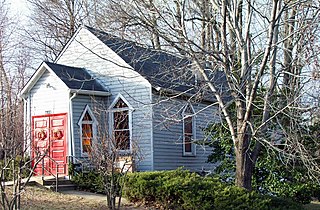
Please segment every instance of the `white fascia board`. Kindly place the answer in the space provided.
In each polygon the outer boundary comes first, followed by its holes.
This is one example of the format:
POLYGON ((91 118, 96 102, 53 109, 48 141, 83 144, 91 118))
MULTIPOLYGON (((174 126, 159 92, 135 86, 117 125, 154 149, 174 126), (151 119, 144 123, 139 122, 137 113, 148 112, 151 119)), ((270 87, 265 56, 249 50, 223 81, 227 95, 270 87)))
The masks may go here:
MULTIPOLYGON (((92 37, 90 38, 96 40, 97 43, 99 43, 103 46, 104 50, 101 51, 104 52, 108 52, 108 56, 107 56, 103 54, 102 55, 100 51, 95 52, 95 50, 89 47, 92 47, 90 46, 84 46, 87 48, 91 50, 92 50, 92 52, 101 58, 105 59, 104 60, 114 64, 119 67, 126 69, 133 72, 134 73, 140 75, 141 79, 142 78, 146 85, 151 85, 151 83, 138 72, 134 70, 134 68, 130 65, 120 56, 114 51, 110 48, 102 41, 95 35, 84 26, 84 27, 81 28, 81 30, 84 30, 92 37)), ((77 35, 73 36, 76 37, 76 36, 77 35)))
POLYGON ((54 61, 54 63, 58 63, 59 60, 64 53, 75 38, 82 29, 86 29, 85 28, 84 26, 80 26, 73 35, 64 46, 63 48, 58 55, 54 61))
MULTIPOLYGON (((37 82, 46 70, 50 72, 50 74, 57 76, 51 68, 44 62, 41 63, 41 64, 29 80, 22 90, 19 95, 20 96, 18 97, 25 98, 28 93, 33 87, 37 82)), ((59 79, 59 80, 67 89, 67 85, 64 82, 59 79)))
POLYGON ((28 81, 24 87, 21 91, 19 95, 20 98, 25 98, 28 93, 36 83, 45 71, 46 69, 44 68, 44 64, 46 63, 42 62, 38 68, 31 77, 28 81))

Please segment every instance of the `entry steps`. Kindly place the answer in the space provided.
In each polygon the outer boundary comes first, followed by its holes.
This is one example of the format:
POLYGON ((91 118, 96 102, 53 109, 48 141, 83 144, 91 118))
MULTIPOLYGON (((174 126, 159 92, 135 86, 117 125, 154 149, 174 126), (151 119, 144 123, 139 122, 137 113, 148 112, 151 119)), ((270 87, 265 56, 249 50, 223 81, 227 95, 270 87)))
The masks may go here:
MULTIPOLYGON (((33 185, 48 189, 53 190, 51 191, 56 191, 56 178, 52 176, 44 176, 42 179, 42 176, 35 176, 31 177, 28 183, 28 185, 33 185)), ((60 191, 65 191, 72 190, 76 189, 76 185, 73 184, 68 178, 69 177, 59 177, 58 182, 58 187, 57 191, 62 192, 60 191)), ((4 184, 7 186, 12 186, 14 182, 10 181, 9 181, 4 184)), ((26 179, 22 179, 22 183, 24 183, 28 180, 26 179)))
MULTIPOLYGON (((48 177, 44 177, 43 181, 41 177, 39 178, 41 179, 35 179, 35 185, 40 186, 38 187, 43 187, 51 190, 56 191, 56 181, 55 177, 49 176, 48 177)), ((70 180, 65 177, 59 177, 58 180, 58 187, 57 191, 63 191, 72 190, 76 189, 76 185, 73 184, 70 180)))

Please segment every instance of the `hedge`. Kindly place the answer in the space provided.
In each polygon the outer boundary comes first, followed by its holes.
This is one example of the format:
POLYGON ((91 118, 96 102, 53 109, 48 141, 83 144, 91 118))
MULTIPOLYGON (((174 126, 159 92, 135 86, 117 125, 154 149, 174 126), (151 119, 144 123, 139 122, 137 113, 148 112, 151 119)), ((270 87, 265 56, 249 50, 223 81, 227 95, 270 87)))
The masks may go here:
POLYGON ((138 202, 152 203, 160 205, 165 209, 188 210, 210 210, 214 209, 235 210, 255 210, 259 209, 264 210, 283 210, 287 209, 294 210, 302 209, 301 205, 290 200, 283 199, 267 196, 263 196, 253 191, 249 192, 244 189, 228 185, 213 177, 203 177, 185 170, 178 169, 173 171, 140 172, 127 175, 123 191, 124 197, 133 202, 138 202))

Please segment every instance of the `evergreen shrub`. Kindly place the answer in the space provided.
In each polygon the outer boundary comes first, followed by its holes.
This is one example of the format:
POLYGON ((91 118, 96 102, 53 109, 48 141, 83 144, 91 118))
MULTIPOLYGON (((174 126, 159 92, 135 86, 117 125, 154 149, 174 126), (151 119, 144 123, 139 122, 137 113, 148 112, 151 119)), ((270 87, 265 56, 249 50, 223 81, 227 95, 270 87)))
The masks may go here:
POLYGON ((250 192, 241 188, 223 183, 216 178, 210 177, 203 177, 185 170, 179 169, 172 171, 139 172, 128 174, 126 178, 123 194, 129 200, 135 202, 142 202, 156 204, 161 206, 165 209, 188 210, 210 210, 214 209, 235 210, 241 210, 245 209, 250 210, 267 210, 271 209, 282 210, 289 209, 296 210, 301 209, 301 205, 290 200, 286 200, 268 196, 264 196, 252 191, 250 192))

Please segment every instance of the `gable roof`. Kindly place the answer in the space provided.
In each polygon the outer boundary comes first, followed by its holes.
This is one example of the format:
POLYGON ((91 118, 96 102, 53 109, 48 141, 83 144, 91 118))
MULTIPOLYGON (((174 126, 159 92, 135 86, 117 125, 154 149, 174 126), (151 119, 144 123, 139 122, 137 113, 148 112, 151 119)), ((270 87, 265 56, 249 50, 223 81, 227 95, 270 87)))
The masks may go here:
POLYGON ((185 91, 189 85, 185 84, 185 82, 181 81, 181 75, 177 74, 179 72, 181 73, 183 69, 190 67, 190 61, 186 59, 175 56, 165 52, 144 47, 140 46, 136 43, 126 40, 120 38, 107 33, 87 26, 86 28, 92 33, 101 41, 111 49, 127 63, 137 72, 147 79, 153 87, 159 87, 171 89, 175 89, 179 91, 185 91))
POLYGON ((91 95, 102 96, 106 96, 110 95, 109 91, 94 78, 90 74, 86 69, 82 68, 72 67, 54 63, 48 62, 43 62, 39 67, 34 73, 24 87, 20 93, 20 97, 25 97, 28 91, 30 91, 45 71, 48 71, 56 75, 64 83, 71 93, 75 93, 91 95))
MULTIPOLYGON (((192 72, 192 62, 188 59, 159 50, 143 47, 134 42, 128 41, 99 30, 86 26, 84 27, 93 34, 102 42, 111 49, 127 63, 137 72, 147 79, 155 90, 162 89, 180 92, 184 92, 188 94, 203 93, 206 82, 202 81, 192 72), (199 89, 204 89, 200 91, 199 89)), ((216 71, 209 75, 211 81, 219 88, 221 92, 226 92, 227 89, 226 84, 226 79, 225 74, 221 71, 216 71)), ((211 101, 214 100, 211 96, 206 98, 211 101)))
POLYGON ((95 78, 91 76, 87 70, 83 68, 72 67, 64 65, 48 62, 43 62, 45 63, 49 66, 54 73, 64 82, 69 89, 74 90, 98 91, 104 92, 107 91, 95 78))

